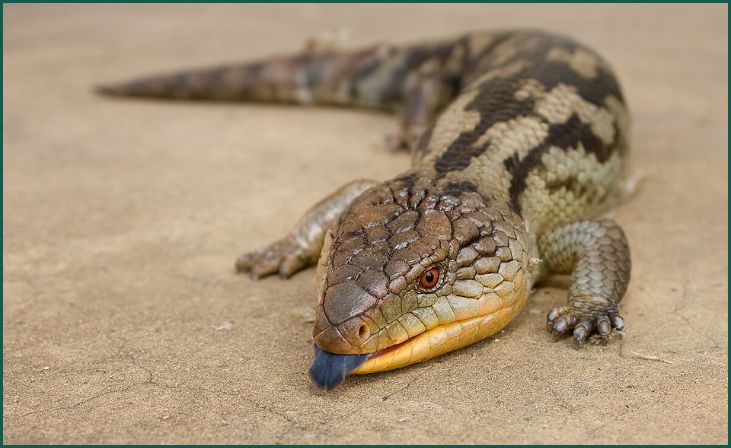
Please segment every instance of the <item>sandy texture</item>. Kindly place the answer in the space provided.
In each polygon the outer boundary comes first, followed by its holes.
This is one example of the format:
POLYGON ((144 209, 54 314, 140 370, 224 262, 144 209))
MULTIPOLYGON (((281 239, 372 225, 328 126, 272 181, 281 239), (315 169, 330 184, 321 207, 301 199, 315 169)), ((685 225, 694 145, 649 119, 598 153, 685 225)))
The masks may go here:
POLYGON ((272 443, 606 442, 727 443, 727 6, 346 5, 342 6, 75 6, 5 5, 4 23, 3 424, 5 443, 267 442, 272 443), (545 330, 545 312, 565 299, 563 290, 539 289, 523 314, 500 336, 424 364, 389 373, 351 378, 332 394, 315 390, 305 374, 310 360, 314 273, 310 268, 288 281, 272 278, 257 282, 233 274, 235 256, 282 236, 308 206, 344 182, 359 177, 383 180, 407 168, 409 156, 380 149, 381 138, 396 126, 390 117, 353 111, 265 106, 116 101, 92 95, 91 85, 169 69, 254 58, 298 50, 308 35, 344 29, 348 47, 385 40, 401 42, 479 29, 520 26, 540 27, 572 34, 605 53, 619 73, 634 116, 633 166, 646 174, 638 195, 613 213, 628 234, 633 252, 633 281, 621 309, 628 325, 623 341, 576 350, 568 341, 554 343, 545 330))

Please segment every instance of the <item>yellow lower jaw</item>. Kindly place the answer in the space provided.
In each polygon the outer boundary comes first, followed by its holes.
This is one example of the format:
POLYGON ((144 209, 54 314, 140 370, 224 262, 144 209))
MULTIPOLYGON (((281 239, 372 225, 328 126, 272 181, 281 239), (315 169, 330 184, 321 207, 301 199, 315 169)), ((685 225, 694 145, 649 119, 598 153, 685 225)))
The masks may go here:
POLYGON ((369 359, 351 373, 355 374, 367 374, 395 369, 427 360, 451 351, 470 345, 494 334, 503 329, 520 311, 522 307, 509 306, 485 315, 441 325, 418 335, 401 346, 385 354, 369 359))

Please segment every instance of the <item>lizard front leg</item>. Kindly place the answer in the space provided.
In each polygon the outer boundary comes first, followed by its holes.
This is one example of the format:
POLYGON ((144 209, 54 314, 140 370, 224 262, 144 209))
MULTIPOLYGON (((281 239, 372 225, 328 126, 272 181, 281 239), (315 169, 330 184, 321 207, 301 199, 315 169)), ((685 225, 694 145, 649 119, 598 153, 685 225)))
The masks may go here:
POLYGON ((376 183, 372 181, 358 180, 346 184, 308 210, 300 219, 292 232, 283 238, 258 251, 246 253, 239 257, 236 262, 236 272, 249 272, 252 278, 256 279, 276 273, 285 278, 317 262, 323 243, 325 233, 329 226, 334 222, 353 200, 376 183))
POLYGON ((628 245, 624 234, 619 226, 611 220, 603 219, 595 221, 578 221, 558 228, 542 236, 539 240, 539 246, 547 272, 555 274, 571 274, 571 283, 569 289, 568 304, 554 309, 547 314, 548 330, 561 336, 573 330, 573 336, 577 343, 581 343, 595 331, 605 339, 613 329, 622 330, 625 322, 619 315, 617 305, 625 293, 630 279, 630 255, 628 245))
POLYGON ((397 131, 393 134, 386 137, 386 146, 393 150, 403 149, 413 151, 417 150, 425 132, 433 122, 437 113, 442 107, 448 97, 453 94, 448 83, 443 79, 435 74, 415 73, 410 79, 404 92, 402 102, 397 109, 397 113, 399 122, 397 131))

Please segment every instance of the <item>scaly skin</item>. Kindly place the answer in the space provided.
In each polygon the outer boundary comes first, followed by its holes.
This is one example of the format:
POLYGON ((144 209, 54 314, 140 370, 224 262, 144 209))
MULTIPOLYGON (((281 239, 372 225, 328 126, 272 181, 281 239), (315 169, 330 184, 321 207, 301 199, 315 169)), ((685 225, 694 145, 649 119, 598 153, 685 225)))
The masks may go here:
POLYGON ((620 331, 624 324, 616 309, 630 281, 630 254, 624 234, 613 221, 594 219, 606 208, 626 155, 629 120, 619 86, 607 63, 593 51, 565 37, 531 31, 473 34, 441 42, 396 48, 383 45, 351 53, 317 52, 256 63, 154 78, 102 89, 107 94, 169 98, 316 103, 393 110, 402 118, 396 142, 413 148, 413 169, 383 183, 358 182, 347 185, 309 211, 290 235, 260 251, 241 256, 236 267, 257 278, 277 272, 285 277, 317 262, 318 306, 313 334, 318 353, 312 376, 322 387, 333 387, 359 362, 353 373, 370 373, 402 367, 469 345, 498 332, 521 312, 535 283, 550 274, 572 274, 567 304, 548 312, 548 330, 559 335, 571 334, 579 344, 595 333, 606 338, 614 327, 620 331), (334 375, 321 374, 337 362, 337 355, 368 355, 348 358, 348 368, 334 375), (424 287, 423 278, 427 271, 438 273, 436 286, 424 287))

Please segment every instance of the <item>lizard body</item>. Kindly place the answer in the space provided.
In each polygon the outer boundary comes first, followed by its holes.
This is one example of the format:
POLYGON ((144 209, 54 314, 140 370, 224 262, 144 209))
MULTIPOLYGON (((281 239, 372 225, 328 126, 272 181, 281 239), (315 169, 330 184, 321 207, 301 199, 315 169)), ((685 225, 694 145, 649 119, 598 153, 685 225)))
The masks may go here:
POLYGON ((606 209, 626 157, 629 117, 619 85, 607 63, 596 52, 566 37, 532 30, 470 34, 456 38, 403 47, 380 45, 353 52, 316 51, 258 62, 148 78, 100 89, 105 94, 162 98, 326 104, 393 111, 401 118, 397 144, 412 148, 412 169, 386 182, 358 181, 347 184, 308 211, 291 234, 261 250, 243 255, 235 265, 256 278, 276 273, 286 277, 310 265, 317 265, 318 304, 313 334, 316 356, 309 374, 320 387, 333 388, 350 373, 369 373, 403 367, 471 344, 502 330, 524 307, 533 285, 550 274, 571 274, 568 303, 548 313, 548 330, 560 335, 572 334, 579 344, 595 332, 605 339, 613 328, 622 330, 624 323, 617 310, 630 278, 630 257, 626 238, 616 223, 596 217, 606 209))

